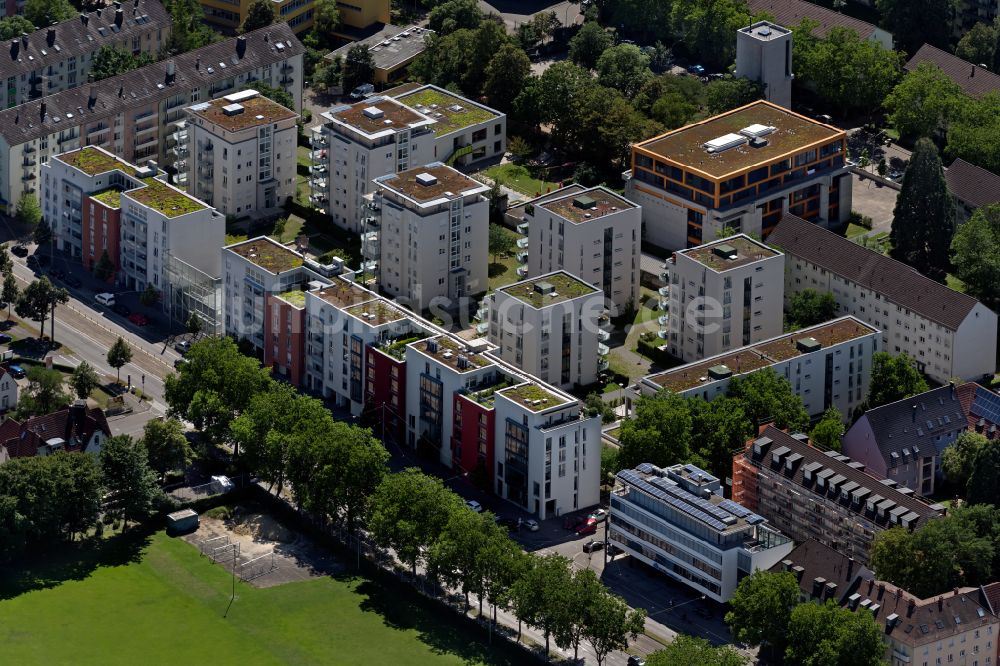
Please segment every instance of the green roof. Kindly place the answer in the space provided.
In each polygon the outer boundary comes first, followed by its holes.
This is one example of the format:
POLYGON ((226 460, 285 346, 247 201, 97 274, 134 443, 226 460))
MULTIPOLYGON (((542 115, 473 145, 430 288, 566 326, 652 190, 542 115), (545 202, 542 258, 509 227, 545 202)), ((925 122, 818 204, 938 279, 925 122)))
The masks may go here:
POLYGON ((596 288, 565 272, 558 272, 509 285, 499 290, 516 298, 535 308, 539 308, 560 303, 580 296, 597 292, 596 288), (543 293, 550 290, 552 293, 543 293), (552 289, 548 290, 549 285, 552 289))
POLYGON ((205 208, 204 204, 183 192, 173 188, 154 178, 147 178, 142 180, 146 187, 135 189, 128 192, 128 196, 143 204, 160 212, 169 218, 173 218, 205 208))
POLYGON ((79 150, 59 155, 58 159, 85 172, 91 176, 117 169, 130 170, 130 166, 113 155, 108 154, 92 146, 88 146, 79 150))
POLYGON ((500 394, 518 403, 532 411, 536 412, 567 403, 568 401, 536 384, 528 383, 499 391, 500 394))
POLYGON ((111 208, 120 209, 121 190, 117 189, 107 189, 90 195, 91 198, 111 208))
POLYGON ((444 91, 429 87, 398 97, 398 101, 417 110, 432 118, 436 123, 431 127, 437 136, 443 135, 496 118, 496 114, 468 100, 444 91), (461 110, 452 110, 457 105, 461 110))
POLYGON ((272 273, 279 273, 297 268, 303 265, 302 256, 267 237, 263 237, 244 241, 226 248, 262 268, 272 273))
POLYGON ((277 296, 279 298, 287 302, 297 308, 303 308, 305 305, 305 293, 299 289, 292 289, 277 296))

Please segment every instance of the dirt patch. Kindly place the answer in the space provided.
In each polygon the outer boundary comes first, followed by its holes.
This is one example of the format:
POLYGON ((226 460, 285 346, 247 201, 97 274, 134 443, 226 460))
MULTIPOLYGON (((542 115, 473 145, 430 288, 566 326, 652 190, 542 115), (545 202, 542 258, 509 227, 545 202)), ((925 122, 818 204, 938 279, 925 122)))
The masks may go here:
POLYGON ((182 538, 200 551, 206 559, 236 573, 248 583, 261 588, 335 574, 344 570, 344 565, 303 535, 285 526, 269 514, 238 506, 230 517, 224 520, 202 516, 198 530, 182 538))

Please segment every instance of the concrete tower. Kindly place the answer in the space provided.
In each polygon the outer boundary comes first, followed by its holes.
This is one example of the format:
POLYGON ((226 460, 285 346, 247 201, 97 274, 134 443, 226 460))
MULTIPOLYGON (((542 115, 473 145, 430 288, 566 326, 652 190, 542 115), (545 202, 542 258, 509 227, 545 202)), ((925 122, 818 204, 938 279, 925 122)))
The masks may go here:
POLYGON ((737 31, 736 71, 736 77, 744 77, 763 83, 765 87, 765 99, 773 103, 791 109, 792 61, 792 30, 767 21, 760 21, 737 31))

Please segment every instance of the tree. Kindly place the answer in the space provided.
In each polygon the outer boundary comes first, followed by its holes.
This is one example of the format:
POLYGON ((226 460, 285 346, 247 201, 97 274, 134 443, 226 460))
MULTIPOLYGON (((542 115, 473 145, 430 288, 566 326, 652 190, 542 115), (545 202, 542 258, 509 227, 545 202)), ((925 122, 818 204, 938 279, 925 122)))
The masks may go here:
POLYGON ((598 74, 598 82, 603 86, 617 90, 627 97, 633 97, 645 83, 654 76, 649 69, 649 59, 637 46, 630 44, 620 44, 606 49, 597 60, 596 67, 598 74))
POLYGON ((687 461, 690 455, 692 421, 689 409, 684 398, 665 390, 654 396, 641 396, 635 404, 635 418, 624 420, 619 435, 620 448, 619 463, 622 469, 633 468, 639 464, 646 462, 659 466, 664 466, 687 461))
POLYGON ((602 395, 595 391, 588 394, 585 399, 584 404, 588 416, 600 416, 603 424, 608 424, 614 422, 617 418, 614 408, 608 403, 604 401, 602 395))
POLYGON ((465 596, 465 606, 469 607, 469 594, 474 593, 480 596, 480 614, 482 614, 483 590, 482 560, 481 555, 491 540, 509 538, 495 522, 491 514, 457 510, 450 514, 441 533, 428 550, 428 570, 434 578, 443 581, 446 585, 459 588, 465 596))
POLYGON ((2 290, 0 297, 6 303, 8 312, 8 320, 10 317, 11 306, 18 301, 20 293, 17 280, 13 273, 9 272, 4 275, 2 290))
POLYGON ((149 53, 143 52, 134 55, 132 51, 110 45, 104 45, 95 54, 91 68, 91 74, 96 81, 121 75, 130 71, 153 63, 154 59, 149 53))
POLYGON ((788 628, 788 642, 784 662, 789 666, 879 666, 884 663, 885 646, 882 641, 880 628, 871 613, 858 613, 839 606, 831 598, 824 603, 801 603, 792 610, 788 628))
POLYGON ((600 56, 613 45, 613 37, 597 21, 587 21, 569 41, 569 56, 572 62, 587 69, 594 69, 600 56))
POLYGON ((726 78, 712 81, 708 85, 706 91, 706 101, 708 110, 713 116, 751 103, 764 97, 764 89, 763 84, 744 77, 726 78))
POLYGON ((146 287, 139 296, 140 303, 148 307, 152 306, 159 302, 160 298, 160 292, 149 282, 146 287))
POLYGON ((19 39, 22 33, 33 33, 36 29, 35 25, 23 16, 15 15, 0 19, 0 40, 11 40, 15 38, 19 39))
POLYGON ((368 46, 364 44, 355 44, 349 49, 344 63, 342 88, 346 91, 352 90, 361 84, 372 83, 374 74, 374 60, 368 46))
POLYGON ((603 445, 601 451, 601 469, 600 482, 603 486, 613 484, 615 475, 621 470, 619 462, 619 449, 614 447, 603 445))
POLYGON ((83 360, 73 371, 70 380, 70 384, 75 394, 78 399, 87 399, 90 395, 101 383, 100 377, 91 365, 83 360))
POLYGON ((117 340, 107 352, 106 357, 108 364, 117 370, 117 381, 120 382, 120 369, 132 360, 132 349, 124 339, 119 336, 117 340))
POLYGON ((989 441, 986 437, 973 431, 963 431, 952 444, 946 447, 941 455, 941 466, 944 477, 958 488, 965 490, 974 468, 974 462, 980 450, 988 445, 989 441))
POLYGON ((947 130, 949 123, 956 113, 960 105, 962 92, 958 85, 936 65, 931 63, 920 63, 916 68, 908 72, 885 100, 889 120, 901 135, 914 138, 933 137, 938 129, 947 130))
POLYGON ((800 397, 793 392, 788 380, 778 375, 772 369, 766 368, 747 375, 733 378, 728 386, 728 395, 741 400, 748 416, 754 424, 762 424, 772 419, 778 428, 801 432, 807 425, 809 418, 800 397))
POLYGON ((168 50, 173 53, 184 53, 209 44, 219 38, 208 26, 203 23, 204 13, 201 5, 195 0, 168 0, 164 5, 170 14, 172 26, 168 43, 168 50))
MULTIPOLYGON (((253 0, 250 4, 247 10, 247 15, 240 27, 240 32, 245 34, 254 30, 268 26, 274 23, 276 16, 272 4, 269 0, 253 0)), ((314 10, 314 22, 315 20, 315 8, 314 10)))
POLYGON ((865 405, 865 409, 870 409, 928 391, 928 385, 916 367, 914 360, 904 353, 894 357, 886 352, 877 352, 873 355, 871 376, 869 390, 865 405))
POLYGON ((1000 203, 978 208, 967 222, 959 226, 952 240, 952 261, 956 275, 966 286, 966 292, 978 299, 995 311, 1000 305, 1000 203))
MULTIPOLYGON (((24 192, 19 199, 16 208, 15 216, 19 224, 26 226, 33 231, 38 227, 42 221, 42 213, 37 198, 32 194, 28 192, 24 192)), ((37 236, 34 241, 38 242, 37 236)), ((49 232, 51 236, 51 228, 49 232)))
POLYGON ((925 42, 946 50, 951 46, 951 32, 940 29, 940 26, 952 26, 958 10, 955 0, 876 0, 876 6, 882 17, 882 26, 892 33, 898 49, 912 55, 925 42))
POLYGON ((55 326, 55 317, 56 305, 65 304, 69 301, 69 293, 67 289, 60 287, 53 286, 49 294, 50 312, 50 341, 55 347, 55 336, 54 332, 55 326))
POLYGON ((597 588, 594 594, 588 595, 589 603, 582 606, 583 614, 582 636, 592 645, 599 666, 603 663, 608 654, 614 650, 624 650, 629 646, 629 640, 644 632, 646 613, 645 609, 631 609, 623 599, 608 592, 589 568, 579 573, 592 578, 597 588))
POLYGON ((103 281, 108 281, 112 279, 115 273, 115 267, 108 254, 107 250, 104 250, 94 268, 94 274, 97 279, 103 281))
POLYGON ((186 436, 183 424, 175 418, 160 418, 147 421, 140 442, 146 449, 150 468, 158 473, 160 480, 164 478, 167 472, 175 469, 187 467, 192 461, 194 457, 194 453, 186 436))
POLYGON ((4 243, 0 245, 0 274, 6 275, 12 272, 13 268, 13 261, 9 252, 7 245, 4 243))
POLYGON ((274 384, 268 391, 257 393, 251 397, 245 410, 230 423, 231 438, 241 451, 242 464, 262 480, 268 482, 268 492, 276 485, 278 494, 282 493, 286 473, 292 470, 303 487, 293 490, 299 504, 304 504, 303 499, 307 494, 304 488, 313 471, 314 460, 301 461, 305 470, 293 469, 290 457, 293 440, 308 428, 310 419, 316 425, 326 421, 329 417, 315 399, 300 395, 293 386, 286 384, 274 384))
POLYGON ((844 434, 844 425, 842 415, 834 405, 826 410, 821 418, 816 424, 810 434, 811 441, 819 447, 827 450, 840 451, 842 447, 842 438, 844 434))
POLYGON ((756 431, 754 424, 748 415, 745 406, 741 401, 721 395, 708 403, 699 397, 687 399, 692 418, 692 431, 691 440, 695 456, 691 460, 719 478, 725 478, 732 474, 732 459, 735 452, 743 450, 745 443, 756 431))
POLYGON ((40 335, 44 334, 44 325, 55 304, 61 299, 63 290, 54 286, 47 277, 43 276, 29 284, 19 296, 14 310, 20 317, 30 319, 39 323, 40 335))
POLYGON ((523 88, 525 83, 531 76, 530 61, 527 55, 520 49, 512 43, 504 43, 490 60, 485 70, 485 81, 483 87, 483 91, 490 105, 495 108, 505 111, 509 111, 514 100, 523 88))
POLYGON ((660 0, 617 0, 613 2, 606 2, 595 3, 601 6, 600 15, 611 18, 605 22, 610 25, 619 26, 625 33, 644 43, 673 33, 671 22, 671 3, 660 0))
POLYGON ((110 512, 120 516, 126 527, 130 521, 137 522, 149 516, 152 512, 154 501, 161 491, 157 488, 155 473, 149 468, 147 453, 143 445, 126 435, 119 435, 106 439, 98 455, 104 483, 109 496, 110 512))
POLYGON ((933 276, 941 276, 948 271, 950 248, 955 229, 955 210, 954 201, 947 187, 940 158, 932 141, 926 138, 918 140, 903 178, 902 187, 895 206, 890 236, 894 257, 909 264, 921 272, 933 276))
POLYGON ((23 13, 25 19, 35 26, 43 27, 70 19, 77 15, 77 11, 68 0, 26 0, 23 13))
POLYGON ((545 639, 545 654, 549 654, 550 638, 562 629, 562 624, 567 618, 564 608, 572 586, 572 576, 570 572, 570 560, 555 553, 541 557, 534 557, 531 561, 531 565, 511 587, 511 602, 516 616, 522 621, 541 630, 545 639))
POLYGON ((26 418, 30 416, 50 414, 66 406, 71 399, 64 390, 62 373, 57 370, 46 368, 42 366, 33 366, 28 368, 27 375, 29 385, 26 392, 22 393, 18 401, 17 412, 19 418, 26 418))
POLYGON ((516 35, 520 48, 525 51, 531 51, 537 47, 559 27, 560 22, 554 11, 535 13, 531 19, 517 26, 516 35))
POLYGON ((948 159, 960 158, 981 167, 994 172, 1000 171, 1000 94, 993 91, 977 99, 971 98, 960 99, 960 106, 948 128, 946 152, 948 159))
POLYGON ((750 23, 750 16, 746 3, 741 0, 675 0, 672 9, 672 17, 676 33, 680 34, 683 42, 688 52, 698 57, 704 65, 712 69, 720 70, 729 66, 735 60, 735 44, 733 37, 736 31, 750 23))
POLYGON ((1000 497, 1000 442, 991 441, 978 450, 973 460, 973 468, 969 477, 966 495, 967 501, 971 504, 986 504, 995 505, 1000 497))
POLYGON ((792 610, 796 606, 799 596, 799 586, 795 575, 790 572, 774 573, 758 570, 740 581, 730 602, 730 610, 724 618, 737 641, 769 648, 770 655, 783 655, 786 643, 786 633, 792 610))
POLYGON ((491 224, 489 227, 489 251, 493 258, 493 262, 496 263, 498 257, 508 256, 513 250, 515 246, 515 241, 510 232, 498 224, 491 224))
POLYGON ((653 119, 660 123, 667 129, 675 129, 688 123, 698 112, 699 108, 678 92, 671 91, 666 93, 653 104, 650 113, 653 119))
POLYGON ((257 91, 260 95, 269 99, 291 110, 295 110, 295 101, 291 93, 281 88, 276 88, 260 81, 255 81, 246 85, 243 89, 252 89, 257 91))
POLYGON ((732 647, 727 645, 715 647, 705 639, 682 634, 678 634, 674 640, 664 648, 649 655, 646 659, 645 666, 745 666, 748 660, 732 647))
POLYGON ((429 15, 428 27, 440 35, 445 35, 460 29, 476 29, 482 20, 482 12, 475 0, 446 0, 432 9, 429 15))
POLYGON ((829 292, 819 292, 813 289, 805 289, 793 295, 786 310, 786 316, 790 325, 799 328, 807 327, 826 322, 834 318, 836 314, 837 304, 833 294, 829 292))
POLYGON ((335 34, 340 24, 341 20, 336 0, 318 0, 314 5, 314 27, 310 34, 314 34, 318 39, 319 44, 326 50, 333 46, 336 41, 335 34))
POLYGON ((186 321, 185 326, 187 332, 193 336, 197 336, 202 331, 203 325, 202 320, 196 312, 192 311, 186 321))
POLYGON ((960 58, 969 62, 983 65, 989 68, 993 65, 998 39, 998 34, 996 26, 977 22, 974 26, 965 33, 956 46, 955 55, 960 58))

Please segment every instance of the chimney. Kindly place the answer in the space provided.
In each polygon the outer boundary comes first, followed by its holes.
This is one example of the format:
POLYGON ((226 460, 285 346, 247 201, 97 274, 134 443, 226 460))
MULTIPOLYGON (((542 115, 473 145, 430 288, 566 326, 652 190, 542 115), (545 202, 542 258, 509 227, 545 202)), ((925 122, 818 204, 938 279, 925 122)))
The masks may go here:
POLYGON ((912 417, 911 422, 914 423, 916 422, 917 410, 918 409, 916 404, 913 404, 911 414, 912 412, 912 417))
POLYGON ((120 0, 115 0, 113 4, 113 5, 116 10, 121 8, 122 4, 120 0))
POLYGON ((120 86, 118 93, 118 97, 124 99, 125 95, 124 94, 124 90, 123 86, 120 86))
POLYGON ((14 38, 11 43, 10 48, 11 58, 16 61, 18 57, 20 48, 20 42, 14 38))
POLYGON ((850 580, 853 572, 853 568, 855 562, 853 557, 849 557, 847 563, 847 577, 848 581, 850 580))
POLYGON ((89 19, 88 15, 85 13, 81 13, 80 15, 80 19, 83 25, 86 26, 88 25, 89 19))
POLYGON ((49 27, 47 31, 46 41, 49 47, 51 47, 55 44, 56 36, 56 31, 55 27, 49 27))
POLYGON ((942 611, 943 609, 943 596, 939 596, 937 600, 938 611, 942 611))
POLYGON ((269 42, 269 33, 265 33, 264 37, 264 41, 265 43, 269 42))
POLYGON ((40 104, 40 116, 44 121, 44 119, 46 115, 46 102, 42 101, 40 104))
POLYGON ((955 380, 951 380, 950 382, 949 380, 951 398, 954 400, 955 399, 956 391, 956 384, 955 380))
POLYGON ((122 9, 118 8, 115 13, 114 21, 116 26, 121 27, 123 23, 124 14, 122 9))
POLYGON ((83 428, 87 413, 87 403, 83 400, 76 400, 71 406, 71 415, 74 428, 78 434, 83 428))
POLYGON ((915 604, 916 606, 915 600, 911 598, 908 603, 907 616, 911 616, 915 609, 915 604))
POLYGON ((976 67, 975 69, 975 65, 972 65, 971 67, 970 74, 970 78, 974 78, 976 67))
POLYGON ((140 7, 139 6, 140 0, 134 0, 133 5, 136 8, 140 7))
POLYGON ((242 35, 237 37, 236 46, 236 51, 237 57, 241 59, 244 57, 246 50, 246 37, 242 35))
POLYGON ((96 93, 94 87, 90 85, 89 89, 88 100, 88 109, 92 110, 96 103, 96 93))
POLYGON ((28 33, 22 31, 21 36, 21 40, 23 47, 27 48, 28 44, 28 37, 29 37, 28 33))
POLYGON ((167 63, 166 72, 166 85, 173 85, 175 81, 175 64, 172 60, 167 63))
POLYGON ((19 111, 17 111, 15 116, 14 123, 15 125, 19 124, 19 111))
POLYGON ((959 588, 958 587, 954 587, 953 590, 953 596, 958 596, 959 592, 959 588))
POLYGON ((200 57, 199 55, 196 59, 195 67, 196 71, 200 71, 200 57))

